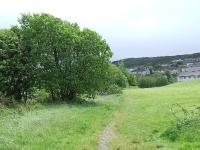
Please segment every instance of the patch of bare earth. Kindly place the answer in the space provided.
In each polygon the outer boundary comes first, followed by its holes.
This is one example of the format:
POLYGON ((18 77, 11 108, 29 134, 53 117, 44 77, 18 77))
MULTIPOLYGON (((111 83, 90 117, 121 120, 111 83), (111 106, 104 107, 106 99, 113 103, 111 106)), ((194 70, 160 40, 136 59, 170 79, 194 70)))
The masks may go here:
POLYGON ((100 138, 98 150, 108 150, 108 147, 109 143, 114 135, 113 128, 113 123, 108 124, 107 126, 100 136, 100 138))

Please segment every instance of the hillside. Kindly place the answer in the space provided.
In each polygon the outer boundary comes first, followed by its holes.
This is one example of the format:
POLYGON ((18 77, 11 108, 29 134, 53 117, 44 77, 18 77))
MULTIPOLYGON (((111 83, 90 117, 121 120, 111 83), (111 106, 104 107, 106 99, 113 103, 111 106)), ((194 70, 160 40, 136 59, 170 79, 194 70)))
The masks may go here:
POLYGON ((168 64, 175 60, 179 60, 180 59, 182 60, 192 58, 200 58, 200 53, 196 53, 192 54, 188 54, 182 55, 170 56, 154 57, 150 57, 134 58, 129 58, 121 60, 115 61, 112 63, 117 64, 121 61, 123 61, 126 67, 129 68, 141 66, 146 66, 148 63, 148 65, 159 64, 168 64))

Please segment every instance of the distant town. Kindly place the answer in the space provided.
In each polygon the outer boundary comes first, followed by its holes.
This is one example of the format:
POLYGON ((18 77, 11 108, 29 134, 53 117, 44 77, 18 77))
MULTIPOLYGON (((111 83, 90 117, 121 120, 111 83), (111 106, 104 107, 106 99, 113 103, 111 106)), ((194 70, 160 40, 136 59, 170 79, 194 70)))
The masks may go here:
MULTIPOLYGON (((170 71, 171 74, 177 78, 177 81, 182 81, 187 80, 200 78, 200 53, 196 53, 194 54, 188 55, 168 56, 164 57, 142 58, 131 58, 123 60, 119 60, 122 61, 123 61, 127 69, 131 72, 137 76, 145 76, 153 74, 164 74, 166 70, 170 71), (146 64, 143 63, 146 62, 146 64), (136 65, 133 64, 135 63, 136 65)), ((118 61, 117 61, 113 63, 115 63, 120 62, 118 61)))

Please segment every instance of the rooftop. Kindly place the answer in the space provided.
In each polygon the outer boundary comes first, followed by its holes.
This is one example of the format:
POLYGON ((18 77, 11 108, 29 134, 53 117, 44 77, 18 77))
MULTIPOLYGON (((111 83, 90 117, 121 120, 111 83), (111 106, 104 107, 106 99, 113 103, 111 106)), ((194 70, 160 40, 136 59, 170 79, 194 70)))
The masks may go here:
POLYGON ((191 67, 189 68, 183 69, 183 71, 178 75, 181 76, 200 76, 200 67, 191 67))

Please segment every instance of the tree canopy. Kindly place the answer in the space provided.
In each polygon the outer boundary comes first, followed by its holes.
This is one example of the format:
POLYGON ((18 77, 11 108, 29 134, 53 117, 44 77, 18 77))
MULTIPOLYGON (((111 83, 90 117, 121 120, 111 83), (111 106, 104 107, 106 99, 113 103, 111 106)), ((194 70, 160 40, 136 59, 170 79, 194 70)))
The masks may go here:
POLYGON ((2 73, 0 78, 1 86, 1 92, 5 92, 7 95, 11 95, 20 100, 28 96, 28 91, 35 87, 46 89, 51 95, 53 99, 71 100, 78 96, 94 97, 98 90, 102 89, 105 85, 108 79, 110 59, 112 55, 111 49, 104 39, 97 33, 87 28, 81 30, 79 26, 75 23, 70 23, 50 15, 42 13, 43 14, 23 14, 19 20, 19 26, 12 27, 11 29, 1 30, 0 33, 0 43, 1 61, 0 68, 2 73))

